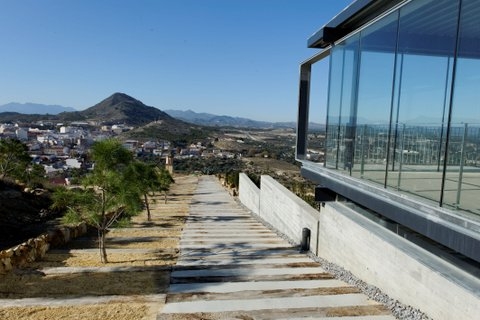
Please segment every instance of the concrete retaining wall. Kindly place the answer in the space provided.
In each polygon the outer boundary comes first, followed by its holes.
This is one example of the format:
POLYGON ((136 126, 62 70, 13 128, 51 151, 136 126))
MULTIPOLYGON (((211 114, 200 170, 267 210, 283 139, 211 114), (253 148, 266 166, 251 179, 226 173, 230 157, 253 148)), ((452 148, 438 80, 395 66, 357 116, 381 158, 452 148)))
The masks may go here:
POLYGON ((0 251, 0 274, 4 274, 16 268, 21 268, 26 266, 30 263, 39 259, 43 258, 50 247, 58 246, 64 244, 77 237, 87 232, 87 226, 84 222, 75 226, 64 226, 41 235, 35 238, 30 239, 23 243, 8 249, 0 251))
POLYGON ((323 208, 320 221, 321 229, 319 238, 320 256, 353 272, 357 277, 374 286, 405 304, 413 306, 425 312, 434 319, 475 319, 480 313, 480 299, 472 291, 479 288, 479 281, 470 275, 447 264, 434 255, 389 231, 380 227, 375 223, 339 203, 329 203, 323 208), (464 285, 458 285, 454 282, 460 280, 464 285), (464 287, 470 285, 469 289, 464 287))
POLYGON ((260 211, 260 190, 249 178, 246 174, 240 172, 239 179, 239 198, 243 205, 245 205, 249 210, 258 215, 260 211))
MULTIPOLYGON (((312 244, 317 238, 317 223, 319 220, 319 212, 299 198, 275 180, 269 176, 261 175, 260 202, 260 211, 259 216, 263 219, 271 224, 279 231, 287 236, 299 245, 301 241, 303 228, 309 228, 311 233, 312 244)), ((312 252, 316 252, 316 247, 311 246, 312 252)))
MULTIPOLYGON (((346 269, 365 282, 377 287, 394 299, 421 310, 434 319, 476 319, 480 313, 480 281, 457 267, 451 265, 432 254, 376 224, 340 203, 327 203, 319 213, 269 176, 262 176, 259 203, 259 216, 296 243, 300 242, 302 228, 307 227, 312 231, 310 251, 321 257, 346 269)), ((248 177, 244 176, 240 181, 240 200, 247 206, 251 195, 249 184, 242 186, 248 177)))

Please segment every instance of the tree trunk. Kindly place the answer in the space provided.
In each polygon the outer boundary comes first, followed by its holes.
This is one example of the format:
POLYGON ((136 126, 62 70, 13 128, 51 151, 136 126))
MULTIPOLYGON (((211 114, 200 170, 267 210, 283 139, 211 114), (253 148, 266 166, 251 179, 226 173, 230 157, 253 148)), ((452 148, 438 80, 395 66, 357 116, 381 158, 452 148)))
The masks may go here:
POLYGON ((147 220, 150 221, 151 221, 151 214, 149 206, 148 197, 147 199, 147 194, 144 194, 144 201, 146 206, 147 214, 147 220))
POLYGON ((99 246, 101 262, 104 263, 108 263, 106 248, 105 243, 106 230, 104 229, 99 229, 98 232, 99 246))
POLYGON ((106 198, 104 189, 102 189, 102 207, 101 224, 99 225, 98 232, 99 247, 100 253, 101 262, 104 263, 108 263, 106 250, 105 243, 105 238, 108 225, 105 209, 106 198))
POLYGON ((167 204, 167 193, 168 192, 164 191, 164 203, 167 204))

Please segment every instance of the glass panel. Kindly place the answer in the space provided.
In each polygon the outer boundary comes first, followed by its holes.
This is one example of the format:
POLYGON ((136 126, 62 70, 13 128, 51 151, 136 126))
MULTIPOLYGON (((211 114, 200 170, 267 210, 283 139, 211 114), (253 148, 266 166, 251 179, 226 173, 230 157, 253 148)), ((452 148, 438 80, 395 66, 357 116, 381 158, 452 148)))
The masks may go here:
POLYGON ((391 109, 397 32, 397 20, 398 12, 383 19, 379 22, 362 31, 361 35, 360 58, 359 85, 357 103, 357 123, 355 139, 355 155, 352 175, 358 177, 365 178, 383 185, 385 181, 386 160, 391 109))
POLYGON ((459 46, 455 78, 455 85, 453 97, 451 124, 447 157, 447 169, 443 201, 443 205, 452 208, 456 208, 480 214, 480 206, 478 200, 480 196, 480 115, 480 62, 478 54, 480 50, 480 8, 476 0, 464 0, 461 13, 459 46))
POLYGON ((356 124, 355 109, 357 72, 358 52, 358 34, 348 39, 347 41, 337 45, 332 51, 331 55, 330 76, 330 81, 328 107, 326 147, 326 166, 332 168, 350 171, 353 159, 353 152, 354 130, 356 124))
POLYGON ((327 113, 327 122, 325 148, 326 152, 325 157, 325 166, 331 168, 337 168, 338 133, 341 108, 342 85, 344 49, 341 45, 332 49, 330 57, 329 82, 327 113))
POLYGON ((443 170, 441 160, 441 151, 445 141, 444 137, 447 108, 450 97, 452 58, 454 54, 458 9, 458 2, 447 0, 414 1, 400 10, 398 48, 397 53, 393 119, 391 129, 392 133, 390 155, 388 159, 388 175, 387 186, 438 202, 441 194, 443 170))

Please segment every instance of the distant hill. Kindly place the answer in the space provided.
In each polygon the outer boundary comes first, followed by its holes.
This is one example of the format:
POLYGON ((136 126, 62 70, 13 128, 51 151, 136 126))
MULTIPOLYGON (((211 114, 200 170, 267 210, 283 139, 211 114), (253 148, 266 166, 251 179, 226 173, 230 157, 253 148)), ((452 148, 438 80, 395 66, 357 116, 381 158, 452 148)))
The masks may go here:
POLYGON ((191 110, 184 111, 178 110, 165 110, 165 112, 173 117, 192 123, 200 125, 210 126, 233 127, 256 128, 273 128, 279 126, 283 127, 288 126, 288 123, 277 124, 272 122, 259 121, 248 119, 249 118, 234 117, 223 115, 217 115, 206 113, 197 113, 191 110))
MULTIPOLYGON (((165 110, 166 113, 178 119, 191 123, 199 125, 210 126, 228 127, 247 128, 265 129, 286 128, 296 128, 296 121, 286 122, 276 122, 258 121, 246 118, 226 116, 224 115, 217 115, 206 113, 197 113, 191 110, 184 111, 178 110, 165 110)), ((325 129, 325 125, 314 123, 310 123, 309 128, 313 130, 320 130, 325 129)))
POLYGON ((14 112, 24 114, 46 114, 55 115, 64 112, 69 112, 76 111, 74 108, 57 105, 49 105, 33 103, 20 103, 12 102, 4 105, 0 105, 0 112, 14 112))
MULTIPOLYGON (((146 136, 151 134, 169 136, 168 132, 191 135, 197 137, 205 136, 199 131, 212 131, 204 126, 215 127, 228 127, 262 129, 291 128, 296 128, 296 122, 274 122, 258 121, 245 118, 222 115, 221 116, 207 113, 198 113, 191 111, 168 110, 164 112, 157 108, 146 105, 142 102, 124 93, 115 93, 96 104, 82 111, 66 111, 56 114, 25 114, 21 112, 0 112, 0 122, 13 122, 28 123, 40 121, 47 121, 55 123, 61 122, 66 123, 77 121, 93 122, 97 124, 111 125, 116 124, 123 124, 139 128, 130 133, 138 137, 146 136)), ((313 130, 324 128, 324 125, 310 123, 309 128, 313 130)))
POLYGON ((64 122, 82 121, 92 123, 109 125, 118 124, 124 124, 135 128, 132 130, 124 133, 120 136, 124 138, 147 139, 166 139, 174 142, 178 145, 186 145, 191 141, 201 141, 209 136, 215 129, 189 123, 177 119, 154 107, 148 106, 136 99, 124 93, 115 93, 93 106, 82 111, 68 112, 63 112, 57 115, 30 115, 13 112, 6 112, 0 113, 0 123, 5 122, 22 122, 27 123, 39 121, 64 122))
POLYGON ((1 112, 0 115, 0 123, 33 123, 39 121, 51 120, 55 120, 58 119, 58 115, 49 115, 29 114, 25 114, 14 112, 1 112))
POLYGON ((180 120, 175 119, 155 107, 147 106, 140 101, 123 93, 115 93, 93 106, 81 111, 66 111, 56 114, 51 113, 47 114, 29 114, 18 111, 12 112, 0 112, 0 122, 32 122, 43 121, 62 122, 85 121, 108 125, 117 124, 124 124, 137 127, 147 124, 154 121, 163 120, 176 122, 180 122, 180 120))
POLYGON ((162 111, 154 107, 145 105, 140 101, 124 93, 114 93, 114 94, 95 105, 78 113, 81 119, 95 121, 106 124, 116 124, 123 123, 134 126, 141 126, 154 121, 164 120, 173 121, 178 121, 162 111))

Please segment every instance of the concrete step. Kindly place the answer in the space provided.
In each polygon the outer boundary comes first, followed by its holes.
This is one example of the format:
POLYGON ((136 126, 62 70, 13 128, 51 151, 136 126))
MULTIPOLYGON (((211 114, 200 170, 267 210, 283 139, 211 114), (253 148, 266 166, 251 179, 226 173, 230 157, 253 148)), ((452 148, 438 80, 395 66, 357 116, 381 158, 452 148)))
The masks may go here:
POLYGON ((179 258, 170 275, 170 283, 165 306, 156 318, 161 320, 192 319, 319 319, 343 316, 338 319, 349 320, 353 315, 356 320, 389 320, 394 319, 385 307, 369 299, 356 288, 336 279, 307 256, 251 217, 248 212, 232 200, 230 196, 213 177, 202 177, 199 181, 198 189, 199 193, 193 197, 194 203, 181 237, 179 258))
POLYGON ((251 319, 274 320, 280 320, 284 319, 293 320, 307 319, 312 320, 328 320, 332 319, 337 320, 394 320, 396 318, 388 314, 388 310, 384 310, 381 306, 365 306, 361 307, 324 307, 296 309, 268 309, 248 311, 216 312, 218 313, 209 312, 176 314, 177 313, 162 314, 157 317, 157 320, 199 319, 219 320, 232 319, 251 319), (330 315, 339 313, 348 313, 355 316, 343 316, 333 317, 330 315))
POLYGON ((230 258, 235 257, 235 259, 245 258, 266 257, 286 257, 294 255, 295 256, 299 255, 299 251, 288 246, 278 246, 271 248, 224 248, 219 248, 219 250, 214 251, 210 248, 195 248, 191 249, 187 248, 181 248, 180 255, 180 259, 191 259, 195 257, 201 258, 202 257, 213 257, 229 259, 230 258))
POLYGON ((173 270, 171 274, 171 278, 192 277, 204 277, 208 276, 221 277, 248 276, 257 276, 280 275, 292 275, 315 274, 324 274, 325 270, 320 267, 308 267, 304 268, 300 267, 296 268, 287 267, 283 268, 265 268, 259 267, 255 268, 246 268, 242 266, 242 268, 234 268, 230 269, 226 268, 212 268, 196 270, 195 269, 181 270, 173 270))
POLYGON ((325 295, 313 296, 291 297, 274 298, 229 300, 204 300, 168 303, 168 295, 167 302, 163 310, 164 313, 180 313, 203 312, 247 311, 254 310, 271 309, 310 308, 319 306, 328 307, 336 307, 355 306, 370 305, 374 304, 362 294, 345 294, 341 295, 325 295))
POLYGON ((190 293, 194 292, 199 293, 199 292, 208 293, 227 293, 256 290, 261 292, 268 290, 281 290, 304 289, 327 288, 337 288, 348 287, 348 285, 340 280, 332 279, 323 279, 321 280, 301 280, 269 281, 259 281, 246 283, 240 282, 199 283, 174 284, 170 285, 168 293, 170 294, 179 293, 190 293))
POLYGON ((279 245, 286 245, 285 242, 278 238, 257 238, 231 237, 233 238, 228 238, 214 239, 210 238, 190 239, 184 239, 180 241, 180 245, 187 247, 191 247, 199 245, 205 245, 206 247, 213 246, 220 246, 229 245, 233 247, 243 247, 245 244, 268 247, 272 244, 279 245))
POLYGON ((256 265, 277 264, 288 265, 306 263, 311 263, 312 261, 310 258, 301 256, 297 257, 281 257, 275 258, 253 257, 251 256, 243 259, 241 258, 232 258, 228 259, 225 257, 221 258, 211 257, 205 257, 201 259, 194 258, 190 259, 186 259, 182 258, 177 262, 176 266, 185 266, 191 268, 195 266, 224 266, 233 265, 237 266, 242 265, 256 265))

